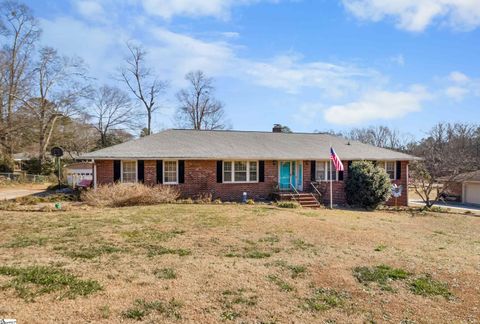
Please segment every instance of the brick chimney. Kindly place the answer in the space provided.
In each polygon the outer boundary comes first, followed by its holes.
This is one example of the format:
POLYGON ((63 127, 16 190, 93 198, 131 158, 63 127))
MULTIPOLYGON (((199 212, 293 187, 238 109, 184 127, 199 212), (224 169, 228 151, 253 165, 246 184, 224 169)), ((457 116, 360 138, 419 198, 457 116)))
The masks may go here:
POLYGON ((282 133, 283 128, 282 125, 278 124, 274 124, 273 129, 272 127, 272 132, 275 133, 282 133))

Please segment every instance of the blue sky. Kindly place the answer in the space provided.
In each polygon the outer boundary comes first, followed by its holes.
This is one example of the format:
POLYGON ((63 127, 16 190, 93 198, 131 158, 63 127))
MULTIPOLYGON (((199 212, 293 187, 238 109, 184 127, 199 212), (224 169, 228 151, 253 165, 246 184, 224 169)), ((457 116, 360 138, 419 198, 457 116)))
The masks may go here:
POLYGON ((140 43, 149 51, 149 61, 161 79, 169 80, 170 86, 162 101, 163 110, 155 118, 155 129, 175 127, 172 117, 176 107, 175 93, 185 85, 184 76, 190 70, 200 69, 216 79, 217 96, 225 105, 227 115, 234 129, 245 130, 270 130, 274 123, 286 124, 295 131, 338 130, 375 125, 387 125, 419 137, 438 121, 480 122, 480 1, 476 0, 239 0, 104 0, 37 1, 25 1, 39 18, 43 30, 42 43, 57 48, 62 54, 82 56, 98 83, 117 84, 113 77, 125 54, 125 42, 132 39, 140 43))

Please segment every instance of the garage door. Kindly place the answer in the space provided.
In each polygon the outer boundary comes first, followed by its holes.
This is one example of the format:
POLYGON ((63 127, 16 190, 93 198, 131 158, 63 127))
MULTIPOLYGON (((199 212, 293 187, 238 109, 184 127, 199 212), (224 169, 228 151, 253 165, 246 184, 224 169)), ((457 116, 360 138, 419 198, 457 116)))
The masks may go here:
POLYGON ((465 185, 465 202, 468 203, 476 204, 480 204, 480 183, 468 183, 466 184, 465 185))

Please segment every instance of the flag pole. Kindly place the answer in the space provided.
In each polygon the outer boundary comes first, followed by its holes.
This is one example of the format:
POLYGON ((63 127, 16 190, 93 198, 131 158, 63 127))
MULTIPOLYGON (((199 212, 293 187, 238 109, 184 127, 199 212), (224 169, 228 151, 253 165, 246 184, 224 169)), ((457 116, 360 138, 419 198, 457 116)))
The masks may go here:
POLYGON ((331 158, 329 163, 330 167, 329 169, 330 185, 330 209, 333 209, 333 187, 332 170, 332 163, 331 158))

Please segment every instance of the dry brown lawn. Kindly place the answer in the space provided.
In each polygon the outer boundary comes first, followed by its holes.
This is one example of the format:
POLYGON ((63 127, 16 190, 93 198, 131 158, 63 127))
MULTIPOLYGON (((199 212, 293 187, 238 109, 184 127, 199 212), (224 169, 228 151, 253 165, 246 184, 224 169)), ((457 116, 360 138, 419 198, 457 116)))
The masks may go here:
POLYGON ((212 323, 219 322, 258 323, 362 323, 366 322, 419 323, 478 323, 480 316, 480 218, 466 215, 432 214, 412 216, 406 213, 381 211, 371 212, 345 210, 284 210, 272 206, 210 205, 162 205, 158 206, 61 212, 0 212, 0 281, 0 318, 16 318, 19 323, 82 322, 212 323), (10 273, 35 266, 75 275, 78 280, 95 280, 102 288, 65 294, 66 285, 58 287, 48 281, 58 277, 24 277, 10 273), (364 266, 373 267, 384 264, 411 273, 407 278, 386 282, 387 287, 374 283, 360 283, 354 275, 354 268, 364 266), (426 274, 445 285, 452 296, 418 295, 411 290, 412 281, 426 274), (41 289, 51 284, 52 290, 41 289))

